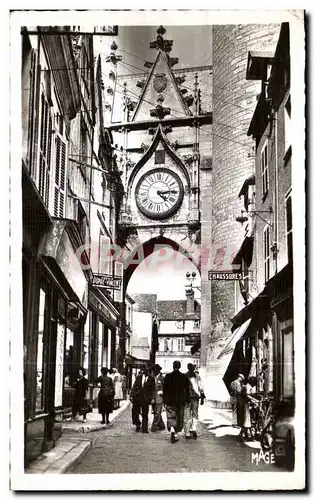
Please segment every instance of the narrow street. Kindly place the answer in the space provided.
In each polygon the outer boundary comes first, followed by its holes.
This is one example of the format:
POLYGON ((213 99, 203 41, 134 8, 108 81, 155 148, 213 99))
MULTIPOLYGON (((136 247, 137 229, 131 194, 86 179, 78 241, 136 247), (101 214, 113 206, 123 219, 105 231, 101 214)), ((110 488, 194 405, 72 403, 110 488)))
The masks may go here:
POLYGON ((136 433, 131 420, 131 410, 129 407, 119 418, 111 428, 85 435, 93 440, 92 448, 70 474, 147 473, 206 472, 234 471, 251 472, 262 471, 267 472, 280 470, 274 465, 266 464, 262 459, 258 465, 252 462, 252 452, 260 451, 256 449, 251 449, 237 440, 236 431, 229 425, 222 425, 222 419, 208 418, 206 422, 200 424, 199 431, 200 437, 196 440, 186 440, 181 432, 179 442, 171 445, 167 431, 146 434, 136 433))

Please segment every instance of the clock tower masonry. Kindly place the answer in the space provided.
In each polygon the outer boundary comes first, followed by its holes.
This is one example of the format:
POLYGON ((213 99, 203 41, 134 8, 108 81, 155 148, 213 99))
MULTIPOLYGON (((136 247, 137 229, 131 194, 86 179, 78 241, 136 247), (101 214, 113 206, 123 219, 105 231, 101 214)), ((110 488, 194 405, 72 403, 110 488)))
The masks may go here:
MULTIPOLYGON (((151 42, 150 46, 155 52, 155 59, 151 62, 146 61, 144 65, 149 71, 134 75, 119 75, 116 84, 122 89, 115 100, 115 114, 119 117, 118 109, 120 109, 120 122, 109 125, 119 152, 116 159, 120 165, 125 194, 119 217, 118 239, 127 260, 129 256, 145 257, 154 250, 154 244, 171 247, 187 255, 201 271, 200 259, 202 226, 200 193, 203 180, 203 171, 210 173, 211 163, 211 136, 212 118, 210 93, 212 74, 211 66, 198 67, 175 70, 174 66, 179 62, 177 57, 171 57, 173 42, 165 37, 166 30, 161 25, 157 30, 156 40, 151 42)), ((126 288, 134 266, 124 271, 124 284, 126 288)))

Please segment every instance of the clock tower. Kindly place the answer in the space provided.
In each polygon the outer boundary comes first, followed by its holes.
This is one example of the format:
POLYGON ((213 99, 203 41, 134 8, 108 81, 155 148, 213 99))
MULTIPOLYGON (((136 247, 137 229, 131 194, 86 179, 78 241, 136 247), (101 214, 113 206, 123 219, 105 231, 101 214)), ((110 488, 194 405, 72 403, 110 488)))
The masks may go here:
MULTIPOLYGON (((137 254, 137 258, 146 257, 154 248, 154 243, 170 246, 186 254, 200 270, 201 210, 200 188, 202 180, 202 169, 210 170, 211 162, 211 130, 212 116, 210 107, 212 70, 210 66, 187 68, 175 70, 174 66, 179 63, 178 58, 170 56, 174 42, 165 37, 166 30, 161 25, 157 30, 156 40, 151 42, 150 46, 155 52, 154 62, 144 61, 146 72, 117 76, 116 86, 115 107, 112 114, 118 122, 110 125, 118 152, 116 160, 120 163, 125 194, 118 220, 118 242, 123 248, 126 257, 137 254)), ((124 285, 126 286, 134 268, 129 266, 124 275, 124 285)))

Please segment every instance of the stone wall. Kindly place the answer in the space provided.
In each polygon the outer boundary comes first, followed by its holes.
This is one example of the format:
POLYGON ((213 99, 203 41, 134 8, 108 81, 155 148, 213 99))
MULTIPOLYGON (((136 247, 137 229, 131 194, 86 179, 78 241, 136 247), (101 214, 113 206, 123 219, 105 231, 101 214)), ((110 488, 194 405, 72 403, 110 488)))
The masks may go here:
MULTIPOLYGON (((279 25, 221 25, 213 27, 213 132, 212 199, 212 226, 213 260, 217 269, 225 270, 230 268, 233 255, 239 248, 243 238, 243 231, 236 219, 243 207, 238 195, 244 181, 255 171, 254 141, 246 135, 256 104, 257 95, 260 91, 260 83, 246 80, 248 50, 274 52, 280 30, 279 25)), ((211 332, 207 366, 207 372, 213 375, 213 384, 208 388, 215 399, 229 396, 222 381, 228 360, 217 361, 217 356, 231 334, 231 324, 230 319, 235 313, 235 282, 227 282, 213 281, 211 293, 211 332)))

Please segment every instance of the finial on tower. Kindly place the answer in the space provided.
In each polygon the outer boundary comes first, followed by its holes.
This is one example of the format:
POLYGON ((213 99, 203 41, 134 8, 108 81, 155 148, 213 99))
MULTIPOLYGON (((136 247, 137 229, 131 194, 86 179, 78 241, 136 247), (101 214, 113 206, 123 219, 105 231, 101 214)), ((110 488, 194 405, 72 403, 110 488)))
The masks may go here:
POLYGON ((166 29, 162 26, 160 26, 157 30, 157 36, 155 41, 149 43, 150 48, 155 48, 155 49, 163 51, 167 53, 171 51, 172 49, 173 44, 173 40, 165 40, 162 36, 166 33, 166 29))

